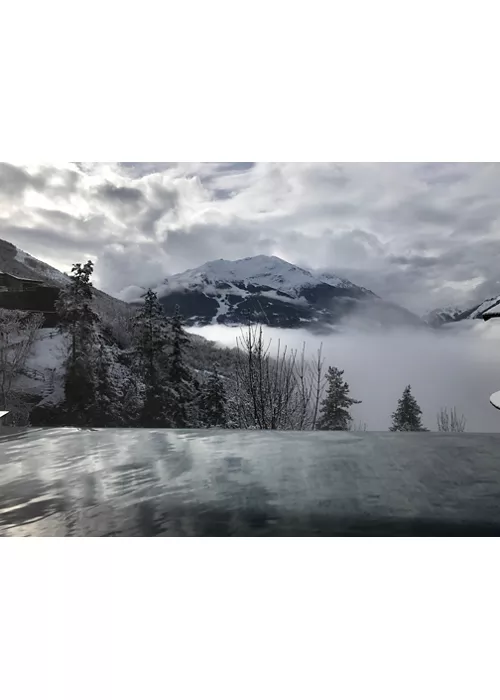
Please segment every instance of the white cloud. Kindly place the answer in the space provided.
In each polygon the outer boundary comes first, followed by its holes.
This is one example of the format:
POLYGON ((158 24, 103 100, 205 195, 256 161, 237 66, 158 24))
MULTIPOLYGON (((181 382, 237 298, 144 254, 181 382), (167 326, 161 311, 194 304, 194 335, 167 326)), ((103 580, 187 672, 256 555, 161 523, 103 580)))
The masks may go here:
POLYGON ((46 261, 69 271, 72 263, 90 257, 96 261, 96 281, 114 295, 131 286, 157 285, 165 275, 179 272, 212 259, 243 257, 259 253, 275 254, 299 265, 330 269, 386 298, 418 312, 437 305, 463 303, 496 287, 498 280, 496 261, 500 252, 500 201, 497 195, 500 179, 500 166, 493 163, 394 163, 277 163, 237 164, 196 163, 94 164, 24 164, 0 164, 0 236, 46 261))

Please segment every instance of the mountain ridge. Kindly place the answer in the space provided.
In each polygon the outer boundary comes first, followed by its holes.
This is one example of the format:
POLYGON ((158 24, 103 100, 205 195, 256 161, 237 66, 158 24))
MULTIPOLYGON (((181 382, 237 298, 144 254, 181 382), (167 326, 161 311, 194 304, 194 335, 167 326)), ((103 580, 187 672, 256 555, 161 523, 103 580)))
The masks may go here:
POLYGON ((500 303, 500 295, 490 297, 479 303, 464 304, 465 308, 452 306, 444 307, 439 307, 425 314, 422 318, 427 324, 435 328, 438 328, 446 324, 469 320, 481 320, 483 314, 494 306, 500 303))
MULTIPOLYGON (((163 282, 153 287, 166 313, 170 315, 178 304, 187 325, 197 326, 219 324, 235 326, 257 321, 273 327, 290 328, 307 328, 319 332, 328 332, 346 317, 363 315, 377 325, 395 324, 422 325, 420 319, 404 308, 384 301, 371 291, 329 272, 319 272, 298 266, 275 256, 258 255, 234 260, 213 260, 191 269, 166 277, 163 282)), ((146 290, 139 287, 129 287, 127 291, 129 300, 135 305, 140 304, 146 290)))

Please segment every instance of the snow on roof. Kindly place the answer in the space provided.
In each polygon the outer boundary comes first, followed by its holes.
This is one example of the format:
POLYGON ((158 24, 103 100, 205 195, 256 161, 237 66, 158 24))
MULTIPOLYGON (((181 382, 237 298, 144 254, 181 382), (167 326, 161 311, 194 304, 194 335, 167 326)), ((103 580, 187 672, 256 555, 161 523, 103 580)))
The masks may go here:
POLYGON ((492 306, 482 313, 482 319, 487 320, 494 317, 500 317, 500 302, 498 302, 492 306))

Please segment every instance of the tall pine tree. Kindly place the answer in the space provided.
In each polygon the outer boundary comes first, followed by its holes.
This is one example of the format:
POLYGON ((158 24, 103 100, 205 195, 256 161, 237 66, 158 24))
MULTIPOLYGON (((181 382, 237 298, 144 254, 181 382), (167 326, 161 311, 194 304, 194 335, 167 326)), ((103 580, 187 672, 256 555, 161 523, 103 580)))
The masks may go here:
POLYGON ((175 394, 173 418, 174 427, 181 428, 192 426, 197 422, 196 412, 196 394, 192 375, 186 361, 186 351, 190 343, 189 335, 184 329, 182 323, 183 319, 178 304, 171 320, 170 338, 171 348, 169 360, 168 375, 169 381, 175 394))
POLYGON ((326 377, 327 383, 327 389, 326 396, 321 403, 320 414, 316 426, 318 430, 330 430, 345 431, 349 430, 352 423, 352 417, 350 411, 352 405, 361 403, 361 401, 353 399, 349 395, 349 384, 343 380, 344 370, 339 370, 338 368, 329 366, 326 377))
POLYGON ((202 388, 200 399, 200 416, 203 426, 209 428, 223 428, 227 427, 226 405, 226 395, 223 383, 215 365, 214 365, 209 377, 202 388))
POLYGON ((145 296, 144 304, 138 312, 135 319, 135 357, 137 366, 144 385, 144 399, 139 419, 141 427, 172 427, 174 398, 169 385, 168 368, 168 359, 166 349, 169 336, 168 323, 157 297, 156 293, 149 289, 145 296))
POLYGON ((90 278, 93 272, 93 263, 89 260, 85 265, 73 264, 70 284, 60 292, 56 307, 60 329, 69 337, 69 352, 65 365, 65 401, 66 419, 71 425, 92 425, 95 400, 96 380, 96 323, 98 318, 92 308, 93 286, 90 278))
POLYGON ((402 396, 398 401, 398 405, 396 410, 392 415, 392 424, 389 430, 394 432, 399 431, 405 432, 410 431, 428 431, 422 424, 421 419, 422 411, 416 400, 411 392, 411 387, 409 384, 404 390, 402 396))
POLYGON ((100 427, 117 427, 122 424, 123 418, 123 404, 113 381, 112 372, 112 355, 103 338, 99 338, 97 346, 97 356, 95 366, 95 397, 93 413, 93 425, 100 427))

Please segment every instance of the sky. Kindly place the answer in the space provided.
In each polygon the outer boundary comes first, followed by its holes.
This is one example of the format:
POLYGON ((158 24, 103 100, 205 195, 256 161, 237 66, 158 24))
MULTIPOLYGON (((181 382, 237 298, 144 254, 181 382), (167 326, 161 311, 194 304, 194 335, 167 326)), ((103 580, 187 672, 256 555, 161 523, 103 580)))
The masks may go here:
POLYGON ((333 272, 417 313, 450 304, 462 307, 500 293, 498 262, 500 258, 500 164, 495 163, 38 163, 0 163, 0 237, 65 272, 75 263, 91 259, 95 264, 95 285, 118 297, 130 286, 157 285, 164 277, 218 258, 234 259, 259 254, 276 255, 297 265, 333 272))

